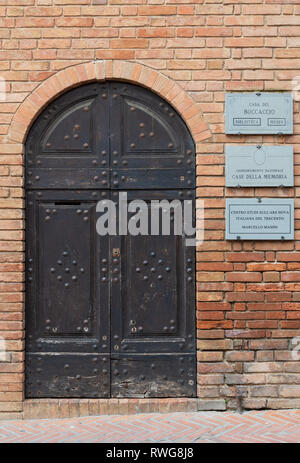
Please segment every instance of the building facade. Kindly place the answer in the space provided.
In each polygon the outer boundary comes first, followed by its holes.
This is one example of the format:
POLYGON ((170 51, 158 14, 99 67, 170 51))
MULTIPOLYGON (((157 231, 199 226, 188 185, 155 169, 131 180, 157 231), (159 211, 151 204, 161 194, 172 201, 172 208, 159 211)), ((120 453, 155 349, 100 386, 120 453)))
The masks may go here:
MULTIPOLYGON (((300 72, 300 0, 20 0, 0 0, 0 72, 1 82, 0 121, 0 337, 2 345, 0 368, 0 418, 62 416, 92 413, 119 413, 161 410, 202 410, 299 408, 300 404, 300 366, 297 349, 300 333, 300 235, 298 231, 299 218, 300 146, 299 92, 300 72), (196 324, 197 385, 192 398, 184 394, 166 394, 161 398, 149 396, 78 397, 52 395, 30 398, 25 393, 25 378, 28 368, 25 364, 26 311, 39 310, 30 303, 25 288, 25 226, 30 230, 33 226, 25 199, 24 168, 28 158, 26 148, 32 129, 54 104, 81 86, 96 85, 100 95, 106 85, 112 86, 138 87, 165 105, 168 115, 173 110, 185 126, 195 149, 196 177, 195 196, 204 201, 204 241, 196 250, 194 313, 190 314, 196 324), (229 198, 284 198, 295 199, 294 240, 225 240, 225 201, 229 198), (294 187, 225 187, 225 149, 226 145, 292 145, 294 152, 294 187), (225 134, 225 95, 230 92, 293 92, 293 134, 225 134)), ((176 168, 185 172, 179 163, 176 168)), ((162 182, 156 189, 165 188, 162 182)))

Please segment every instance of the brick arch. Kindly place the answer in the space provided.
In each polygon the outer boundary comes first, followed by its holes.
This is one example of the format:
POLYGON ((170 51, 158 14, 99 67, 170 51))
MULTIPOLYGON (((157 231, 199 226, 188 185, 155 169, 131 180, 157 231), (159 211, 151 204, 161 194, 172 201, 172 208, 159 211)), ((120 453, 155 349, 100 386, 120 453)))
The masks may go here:
POLYGON ((168 102, 177 110, 188 126, 195 143, 199 142, 210 137, 211 133, 208 126, 204 120, 198 104, 197 105, 193 99, 182 87, 170 78, 155 70, 142 64, 116 60, 114 61, 95 61, 71 66, 58 72, 47 79, 30 94, 19 107, 12 120, 8 135, 9 142, 16 143, 25 143, 27 134, 32 123, 47 105, 51 101, 64 92, 69 89, 82 84, 94 81, 103 81, 106 79, 122 80, 141 85, 155 92, 168 102))

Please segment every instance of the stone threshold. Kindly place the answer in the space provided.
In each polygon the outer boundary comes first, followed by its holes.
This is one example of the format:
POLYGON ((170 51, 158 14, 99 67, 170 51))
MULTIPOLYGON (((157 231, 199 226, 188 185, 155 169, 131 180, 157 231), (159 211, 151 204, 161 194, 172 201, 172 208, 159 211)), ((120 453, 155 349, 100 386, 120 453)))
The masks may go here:
POLYGON ((224 399, 219 399, 205 400, 194 398, 159 398, 140 399, 131 398, 129 399, 29 399, 24 401, 23 406, 23 411, 16 413, 0 413, 0 419, 41 419, 68 418, 88 416, 107 415, 123 415, 153 413, 190 412, 194 412, 202 410, 217 410, 222 411, 226 410, 226 405, 224 399))

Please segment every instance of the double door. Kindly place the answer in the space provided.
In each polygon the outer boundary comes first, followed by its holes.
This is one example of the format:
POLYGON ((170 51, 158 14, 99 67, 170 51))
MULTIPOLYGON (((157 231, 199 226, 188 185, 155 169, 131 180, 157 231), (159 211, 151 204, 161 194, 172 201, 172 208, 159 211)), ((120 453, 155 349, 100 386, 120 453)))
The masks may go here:
MULTIPOLYGON (((193 146, 186 128, 176 113, 157 96, 139 87, 109 82, 102 84, 91 84, 70 92, 51 104, 32 127, 26 146, 26 329, 26 397, 191 397, 196 395, 195 296, 195 248, 187 245, 184 225, 181 234, 174 234, 174 208, 170 213, 170 234, 163 234, 160 224, 156 233, 134 234, 120 230, 120 208, 126 192, 126 205, 138 200, 147 205, 150 220, 151 207, 158 207, 159 201, 175 201, 178 207, 185 201, 194 202, 193 177, 193 146), (114 206, 115 225, 107 234, 99 233, 99 204, 106 202, 114 206)), ((135 214, 129 210, 128 221, 135 214)))

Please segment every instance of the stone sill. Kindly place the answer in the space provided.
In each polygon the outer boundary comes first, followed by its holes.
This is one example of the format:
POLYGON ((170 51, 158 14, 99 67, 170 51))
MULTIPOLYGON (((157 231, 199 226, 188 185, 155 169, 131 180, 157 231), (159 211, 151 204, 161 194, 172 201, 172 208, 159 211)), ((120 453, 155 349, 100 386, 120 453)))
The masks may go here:
POLYGON ((123 415, 148 413, 195 412, 201 410, 216 410, 223 411, 227 408, 224 399, 219 399, 203 400, 195 398, 169 398, 157 399, 152 398, 150 399, 29 399, 24 401, 23 406, 23 412, 13 412, 0 414, 0 419, 42 419, 65 418, 104 415, 123 415))

